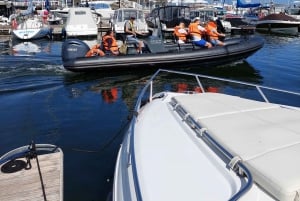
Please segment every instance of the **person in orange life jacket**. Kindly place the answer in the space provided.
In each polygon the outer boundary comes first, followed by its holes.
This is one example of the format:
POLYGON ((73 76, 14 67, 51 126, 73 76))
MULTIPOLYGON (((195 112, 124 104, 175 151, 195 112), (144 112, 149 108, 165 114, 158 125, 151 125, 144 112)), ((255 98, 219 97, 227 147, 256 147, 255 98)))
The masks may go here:
POLYGON ((182 22, 180 22, 179 25, 174 28, 174 33, 173 33, 175 37, 177 37, 178 40, 176 41, 180 44, 182 44, 186 42, 186 38, 188 34, 188 33, 185 29, 185 24, 182 22))
POLYGON ((142 51, 142 49, 144 45, 142 41, 141 41, 136 38, 137 34, 143 35, 141 34, 140 33, 136 31, 136 26, 134 22, 135 20, 135 16, 131 16, 129 20, 125 23, 125 27, 124 28, 126 36, 127 41, 131 42, 135 42, 137 46, 137 50, 140 54, 142 51))
POLYGON ((117 41, 114 37, 114 32, 112 30, 108 30, 110 31, 107 31, 105 35, 102 38, 103 49, 110 52, 114 55, 118 55, 119 53, 117 41))
POLYGON ((198 46, 210 48, 212 47, 212 44, 203 39, 202 38, 202 33, 203 35, 206 31, 206 29, 200 25, 200 19, 201 18, 197 17, 193 20, 194 21, 190 23, 189 28, 189 33, 192 37, 193 43, 198 46))
POLYGON ((105 54, 101 49, 101 45, 99 44, 97 44, 93 46, 92 47, 86 54, 85 57, 90 57, 99 55, 97 56, 105 56, 105 54))
POLYGON ((210 38, 210 43, 211 41, 212 45, 216 46, 217 45, 223 46, 225 45, 221 40, 220 42, 219 37, 225 37, 225 34, 219 33, 217 30, 217 24, 213 21, 209 21, 206 26, 207 34, 208 34, 210 38))

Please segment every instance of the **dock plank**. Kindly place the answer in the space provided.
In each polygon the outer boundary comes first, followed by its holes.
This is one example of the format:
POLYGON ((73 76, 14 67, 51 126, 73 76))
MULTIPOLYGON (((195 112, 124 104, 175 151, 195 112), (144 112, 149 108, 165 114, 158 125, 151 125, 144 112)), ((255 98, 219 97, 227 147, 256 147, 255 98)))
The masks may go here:
MULTIPOLYGON (((44 200, 43 195, 36 159, 32 159, 31 162, 32 168, 28 170, 24 169, 14 173, 4 173, 0 172, 0 200, 13 201, 25 201, 44 200)), ((63 196, 62 187, 62 166, 61 162, 62 154, 61 152, 58 152, 45 155, 39 155, 38 158, 40 166, 45 189, 46 195, 48 201, 60 201, 63 196)), ((22 160, 26 161, 24 158, 22 160)))

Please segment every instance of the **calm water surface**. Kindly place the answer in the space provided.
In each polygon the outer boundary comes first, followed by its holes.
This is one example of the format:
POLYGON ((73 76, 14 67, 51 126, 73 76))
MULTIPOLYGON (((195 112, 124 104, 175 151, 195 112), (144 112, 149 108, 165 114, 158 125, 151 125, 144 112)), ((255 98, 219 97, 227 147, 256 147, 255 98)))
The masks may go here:
MULTIPOLYGON (((0 123, 0 155, 20 146, 26 145, 32 140, 38 143, 49 143, 59 145, 64 150, 65 196, 65 201, 99 201, 106 200, 107 196, 111 190, 116 155, 123 136, 122 129, 126 126, 138 93, 145 82, 154 71, 139 72, 135 71, 85 74, 80 74, 68 72, 63 68, 60 56, 62 41, 55 41, 41 40, 33 42, 0 41, 0 123)), ((245 61, 236 62, 229 65, 194 70, 190 72, 194 72, 246 81, 267 86, 300 92, 300 37, 285 37, 262 35, 266 42, 264 47, 245 61)), ((296 100, 297 103, 300 107, 300 100, 296 100)))

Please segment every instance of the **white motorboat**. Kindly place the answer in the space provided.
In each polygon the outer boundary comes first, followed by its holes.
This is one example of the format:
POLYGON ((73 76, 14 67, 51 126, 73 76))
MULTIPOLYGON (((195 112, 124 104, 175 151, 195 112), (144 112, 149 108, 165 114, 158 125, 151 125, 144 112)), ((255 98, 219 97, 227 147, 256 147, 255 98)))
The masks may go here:
POLYGON ((37 144, 31 143, 30 145, 17 148, 7 153, 0 157, 0 190, 0 200, 12 201, 17 200, 44 200, 63 201, 63 152, 59 147, 49 144, 37 144))
POLYGON ((34 8, 32 0, 30 0, 28 5, 27 10, 23 11, 18 15, 12 14, 10 17, 13 29, 12 32, 14 37, 21 40, 26 40, 37 39, 42 38, 47 36, 51 37, 51 28, 47 22, 46 17, 44 20, 43 17, 45 16, 35 15, 34 14, 34 8))
POLYGON ((8 18, 4 16, 0 16, 0 25, 4 26, 5 25, 9 25, 9 19, 8 18))
POLYGON ((34 7, 32 1, 33 0, 30 0, 29 3, 28 7, 26 11, 22 11, 19 15, 11 14, 10 19, 12 24, 13 30, 12 29, 13 36, 21 40, 26 40, 37 39, 42 38, 47 36, 51 37, 51 28, 45 19, 42 18, 45 16, 35 15, 34 16, 33 10, 34 12, 34 7))
POLYGON ((17 26, 12 32, 14 36, 15 37, 22 40, 26 40, 37 39, 49 36, 50 38, 51 30, 51 29, 48 23, 44 23, 42 19, 37 16, 32 16, 34 17, 24 18, 24 21, 17 26))
POLYGON ((88 36, 97 37, 98 33, 98 28, 91 11, 90 8, 84 7, 74 7, 69 9, 68 16, 64 29, 66 34, 66 37, 83 37, 88 36))
POLYGON ((296 0, 292 2, 290 2, 290 4, 285 10, 285 11, 288 15, 297 19, 300 20, 300 1, 296 1, 296 0))
POLYGON ((101 15, 102 19, 105 19, 110 20, 114 13, 114 11, 111 7, 111 4, 115 2, 113 1, 92 1, 88 3, 90 8, 100 15, 101 15))
POLYGON ((208 200, 273 201, 277 200, 288 201, 299 200, 300 190, 300 123, 299 93, 282 90, 236 81, 197 74, 163 70, 159 70, 151 78, 141 92, 134 110, 132 119, 118 154, 115 170, 113 189, 113 201, 119 201, 128 200, 159 201, 170 200, 175 201, 190 200, 208 200), (177 88, 177 92, 170 91, 176 81, 181 88, 177 88), (288 100, 291 105, 281 104, 279 102, 288 100), (278 103, 272 103, 271 99, 278 103))
POLYGON ((283 34, 294 35, 298 35, 298 31, 300 28, 300 20, 298 20, 288 15, 287 15, 280 13, 278 14, 274 13, 266 16, 260 19, 256 22, 256 30, 258 31, 272 33, 283 34))

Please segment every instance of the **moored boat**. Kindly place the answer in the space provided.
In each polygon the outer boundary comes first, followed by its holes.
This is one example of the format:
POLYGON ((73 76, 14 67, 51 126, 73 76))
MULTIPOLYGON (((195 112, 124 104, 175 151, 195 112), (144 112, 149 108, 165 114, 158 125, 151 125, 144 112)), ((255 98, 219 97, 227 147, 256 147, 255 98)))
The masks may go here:
POLYGON ((260 19, 256 22, 256 30, 258 31, 270 33, 284 34, 291 35, 298 35, 298 33, 300 26, 300 21, 288 15, 286 15, 282 13, 278 14, 274 13, 266 16, 260 19))
POLYGON ((288 15, 297 19, 300 20, 300 1, 294 0, 296 1, 290 1, 290 2, 289 6, 285 9, 285 13, 289 14, 288 15))
POLYGON ((236 81, 197 74, 163 70, 159 70, 146 84, 138 98, 131 123, 126 133, 118 155, 115 170, 113 190, 113 201, 132 200, 200 200, 218 200, 267 201, 276 200, 293 201, 299 199, 300 181, 300 161, 298 155, 300 148, 299 124, 300 118, 299 98, 300 93, 292 92, 236 81), (171 80, 177 79, 181 85, 184 81, 190 86, 181 92, 172 92, 169 84, 164 85, 163 80, 171 80), (289 99, 291 105, 280 102, 289 99), (291 104, 293 99, 297 106, 291 104), (155 80, 159 76, 159 81, 155 80))
POLYGON ((90 8, 82 7, 72 7, 74 8, 70 8, 68 12, 68 16, 64 29, 67 38, 68 37, 97 37, 98 33, 98 30, 97 23, 94 17, 90 8))
POLYGON ((80 72, 89 71, 110 69, 123 69, 134 68, 143 69, 146 67, 152 67, 156 68, 160 66, 178 67, 182 67, 182 65, 195 64, 199 67, 222 64, 247 58, 258 50, 263 47, 264 41, 261 37, 253 35, 225 40, 225 46, 216 47, 208 49, 195 46, 192 43, 180 44, 173 43, 165 44, 162 39, 154 37, 150 37, 144 40, 146 45, 142 54, 137 54, 134 47, 129 47, 127 55, 97 57, 85 57, 86 52, 89 50, 89 46, 77 39, 65 41, 62 48, 62 58, 64 67, 68 70, 80 72))
POLYGON ((17 39, 24 40, 39 39, 47 36, 51 38, 51 28, 45 19, 41 16, 34 14, 34 9, 32 0, 31 0, 26 11, 22 12, 18 15, 13 14, 11 15, 15 17, 10 17, 12 21, 12 25, 13 31, 12 29, 13 36, 17 38, 17 39), (22 21, 17 21, 17 18, 21 20, 22 21))
POLYGON ((16 27, 16 29, 13 29, 12 33, 17 39, 24 40, 38 39, 46 37, 50 37, 51 30, 49 25, 44 23, 43 22, 42 20, 37 17, 35 17, 33 18, 25 19, 24 22, 23 22, 16 27))
POLYGON ((63 201, 63 152, 59 147, 49 144, 37 144, 31 143, 30 145, 17 148, 7 153, 0 157, 0 165, 1 169, 0 176, 0 200, 5 200, 9 201, 16 200, 44 200, 63 201))

